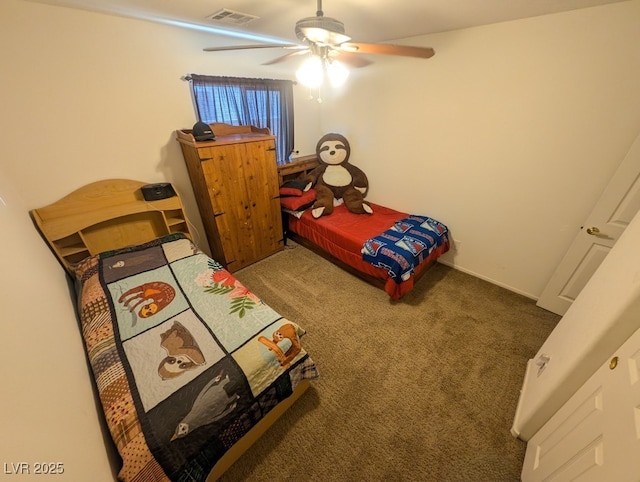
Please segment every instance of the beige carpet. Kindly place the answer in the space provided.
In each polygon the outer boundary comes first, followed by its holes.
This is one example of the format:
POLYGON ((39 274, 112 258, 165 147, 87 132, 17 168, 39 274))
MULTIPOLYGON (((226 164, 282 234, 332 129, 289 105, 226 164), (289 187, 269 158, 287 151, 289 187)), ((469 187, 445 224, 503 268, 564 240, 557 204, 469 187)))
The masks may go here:
POLYGON ((410 294, 398 302, 391 302, 384 292, 365 283, 301 247, 293 247, 236 273, 238 279, 282 315, 296 322, 308 331, 302 343, 318 365, 321 376, 303 396, 221 479, 229 481, 518 481, 526 445, 509 433, 527 360, 532 358, 560 318, 535 306, 534 301, 437 263, 410 294))

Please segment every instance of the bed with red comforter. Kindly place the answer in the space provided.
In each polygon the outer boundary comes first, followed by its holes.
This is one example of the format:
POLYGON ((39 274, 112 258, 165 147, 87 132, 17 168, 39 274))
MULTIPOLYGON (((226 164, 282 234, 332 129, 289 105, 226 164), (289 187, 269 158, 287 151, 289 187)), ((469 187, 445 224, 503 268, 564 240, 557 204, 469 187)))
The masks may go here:
POLYGON ((336 206, 332 214, 314 219, 310 209, 288 215, 287 236, 371 283, 384 289, 391 299, 399 299, 413 289, 415 281, 443 254, 449 250, 448 228, 443 224, 427 216, 413 215, 370 203, 375 212, 370 215, 356 214, 349 212, 344 205, 336 206))

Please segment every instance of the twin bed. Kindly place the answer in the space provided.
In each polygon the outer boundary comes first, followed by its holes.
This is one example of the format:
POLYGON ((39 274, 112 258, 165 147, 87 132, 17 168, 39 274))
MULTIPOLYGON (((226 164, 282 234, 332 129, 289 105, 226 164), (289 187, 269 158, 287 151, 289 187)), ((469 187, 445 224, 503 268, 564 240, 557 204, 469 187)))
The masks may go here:
POLYGON ((368 282, 384 290, 392 300, 398 300, 413 289, 415 284, 436 261, 443 254, 449 249, 446 226, 429 217, 412 215, 371 203, 374 210, 372 215, 355 214, 348 211, 344 205, 337 206, 331 215, 315 219, 309 210, 299 213, 288 213, 288 237, 368 282))
POLYGON ((392 300, 398 300, 412 290, 415 284, 450 246, 448 228, 439 221, 424 215, 413 215, 369 202, 373 209, 373 214, 353 214, 342 204, 335 207, 331 215, 314 219, 310 209, 315 198, 313 190, 302 192, 286 187, 291 184, 296 185, 298 180, 318 165, 316 156, 307 156, 299 161, 280 167, 281 200, 285 241, 291 239, 371 284, 385 291, 392 300))
POLYGON ((119 476, 120 480, 187 481, 215 480, 309 387, 309 380, 317 377, 316 366, 299 342, 305 330, 277 313, 246 288, 222 266, 198 250, 190 241, 189 228, 178 196, 158 201, 145 201, 140 189, 144 183, 126 180, 106 180, 87 185, 55 203, 31 212, 36 226, 68 272, 75 278, 81 331, 107 424, 123 463, 119 476))
MULTIPOLYGON (((145 201, 141 189, 144 183, 119 178, 91 183, 52 204, 31 212, 34 223, 65 269, 75 279, 80 328, 108 427, 122 460, 120 480, 189 481, 217 480, 304 392, 319 372, 300 342, 305 329, 274 311, 215 260, 208 257, 191 242, 189 226, 179 195, 156 201, 145 201)), ((447 227, 426 216, 413 216, 374 204, 374 215, 355 215, 339 205, 331 215, 315 220, 308 210, 289 210, 286 235, 386 291, 393 300, 402 297, 449 246, 447 227), (392 267, 394 245, 413 252, 412 266, 392 267), (380 252, 390 256, 381 260, 374 257, 380 252)))

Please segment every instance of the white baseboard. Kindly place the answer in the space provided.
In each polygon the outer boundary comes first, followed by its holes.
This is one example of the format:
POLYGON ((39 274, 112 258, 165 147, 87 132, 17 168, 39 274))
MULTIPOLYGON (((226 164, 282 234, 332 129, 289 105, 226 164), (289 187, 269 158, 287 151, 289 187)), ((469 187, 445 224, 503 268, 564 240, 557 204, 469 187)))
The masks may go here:
POLYGON ((438 258, 438 262, 443 264, 454 269, 465 273, 501 287, 536 301, 538 300, 538 297, 508 285, 500 282, 479 274, 470 270, 463 268, 452 263, 438 258))

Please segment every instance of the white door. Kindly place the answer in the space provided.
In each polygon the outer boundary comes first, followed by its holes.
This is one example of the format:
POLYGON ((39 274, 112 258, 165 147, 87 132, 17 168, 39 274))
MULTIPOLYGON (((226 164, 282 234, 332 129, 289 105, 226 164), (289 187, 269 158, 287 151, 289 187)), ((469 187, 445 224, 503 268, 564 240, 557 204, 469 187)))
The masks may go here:
POLYGON ((522 482, 547 481, 595 481, 637 482, 640 478, 640 354, 640 330, 637 330, 611 357, 528 442, 522 472, 522 482))
POLYGON ((640 137, 639 135, 599 200, 551 278, 537 302, 538 306, 563 316, 613 246, 633 217, 640 209, 640 137))

